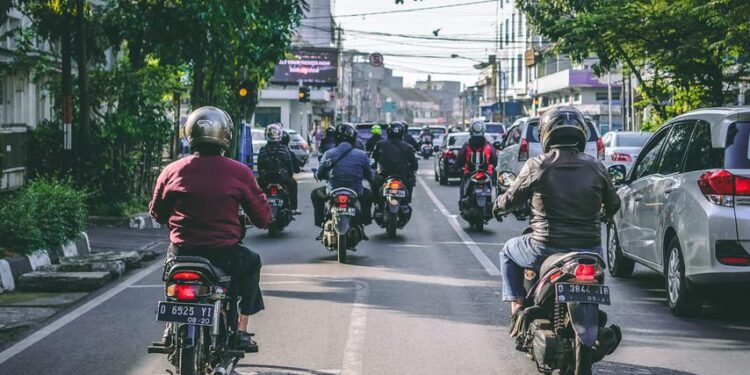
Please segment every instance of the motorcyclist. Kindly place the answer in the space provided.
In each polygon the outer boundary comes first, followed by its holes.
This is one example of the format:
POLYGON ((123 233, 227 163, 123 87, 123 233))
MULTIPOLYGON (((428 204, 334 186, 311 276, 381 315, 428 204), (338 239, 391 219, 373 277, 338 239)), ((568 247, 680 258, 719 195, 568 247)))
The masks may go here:
POLYGON ((291 151, 290 144, 291 138, 289 134, 286 130, 283 130, 281 143, 286 146, 289 152, 292 157, 291 159, 292 163, 292 173, 296 174, 301 172, 301 167, 300 162, 295 153, 291 151))
POLYGON ((531 200, 531 225, 532 233, 511 239, 506 242, 500 256, 503 281, 503 300, 511 303, 511 310, 514 314, 521 308, 525 294, 523 283, 523 268, 538 268, 548 256, 555 253, 577 251, 602 252, 600 223, 602 211, 606 218, 610 218, 620 209, 620 200, 610 180, 606 169, 602 162, 584 153, 587 137, 584 116, 574 107, 564 106, 548 110, 540 119, 540 137, 545 154, 527 160, 519 175, 504 194, 497 199, 493 211, 496 216, 515 210, 531 200))
POLYGON ((284 131, 281 124, 274 123, 267 126, 265 131, 265 135, 267 142, 260 150, 258 156, 258 171, 259 175, 258 180, 261 186, 264 187, 271 183, 280 183, 289 190, 291 211, 295 215, 301 214, 298 210, 298 185, 293 175, 299 168, 296 158, 287 145, 282 144, 282 139, 284 131))
POLYGON ((494 169, 497 164, 497 154, 495 149, 485 137, 485 124, 480 121, 473 121, 469 127, 470 138, 462 147, 457 156, 453 169, 455 172, 462 171, 459 193, 459 202, 463 199, 467 182, 473 173, 479 170, 487 172, 490 176, 494 176, 494 169))
POLYGON ((380 125, 376 124, 371 127, 370 131, 372 135, 367 141, 365 147, 366 152, 371 153, 374 151, 375 145, 383 139, 381 133, 382 135, 382 129, 380 125))
MULTIPOLYGON (((171 244, 168 251, 169 256, 200 256, 206 258, 214 265, 224 270, 238 280, 240 300, 239 304, 240 314, 238 322, 241 349, 256 353, 259 349, 248 330, 249 316, 265 309, 259 285, 261 262, 258 254, 241 245, 241 224, 238 214, 240 205, 256 227, 265 228, 270 224, 271 216, 267 200, 257 183, 251 170, 243 164, 222 155, 230 147, 233 127, 230 117, 223 111, 215 107, 202 107, 195 110, 188 116, 185 126, 185 133, 193 155, 181 159, 166 166, 157 179, 149 212, 160 224, 168 224, 171 244)), ((162 341, 166 344, 170 336, 168 328, 162 341)))
MULTIPOLYGON (((404 123, 400 122, 395 122, 390 124, 387 131, 388 139, 382 141, 377 144, 373 152, 373 157, 375 165, 378 169, 378 173, 374 180, 373 190, 379 189, 389 176, 397 176, 401 177, 409 193, 405 200, 410 203, 416 176, 415 175, 418 168, 418 162, 416 157, 414 148, 402 140, 406 133, 406 127, 404 123)), ((376 198, 379 204, 381 198, 378 194, 376 198)))
POLYGON ((418 142, 420 146, 426 144, 432 147, 433 137, 429 127, 428 126, 424 126, 421 131, 418 138, 418 142))
POLYGON ((320 144, 320 148, 318 158, 320 160, 325 152, 330 149, 336 147, 336 143, 335 136, 336 132, 334 126, 328 126, 325 131, 325 135, 320 144))
POLYGON ((362 224, 369 225, 372 220, 372 192, 365 188, 361 182, 365 181, 372 182, 372 173, 366 153, 354 147, 357 137, 356 129, 350 124, 339 124, 336 129, 336 138, 338 146, 327 151, 321 158, 320 167, 316 172, 316 177, 321 180, 328 180, 327 186, 314 189, 311 194, 311 198, 315 213, 314 221, 316 226, 323 227, 325 203, 328 193, 334 189, 344 187, 353 190, 357 193, 362 210, 362 224))

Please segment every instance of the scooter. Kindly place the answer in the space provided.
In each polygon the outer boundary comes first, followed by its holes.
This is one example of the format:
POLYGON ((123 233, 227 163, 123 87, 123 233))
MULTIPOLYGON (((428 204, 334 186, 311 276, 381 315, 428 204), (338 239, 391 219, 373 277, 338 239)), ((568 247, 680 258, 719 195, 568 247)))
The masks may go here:
POLYGON ((492 179, 489 173, 480 170, 473 173, 468 180, 464 192, 464 196, 460 202, 460 215, 465 220, 477 231, 483 231, 484 227, 492 217, 492 179))
POLYGON ((381 228, 385 228, 388 238, 394 238, 398 229, 402 229, 410 220, 412 211, 411 206, 406 201, 408 193, 406 187, 400 177, 395 176, 391 176, 386 179, 380 190, 382 196, 381 203, 374 213, 373 219, 381 228))
MULTIPOLYGON (((598 307, 610 304, 610 289, 604 282, 604 262, 600 255, 587 252, 570 252, 550 255, 543 263, 539 270, 524 269, 524 286, 527 293, 522 309, 512 316, 511 335, 515 340, 517 350, 528 353, 535 362, 538 370, 549 375, 556 369, 565 375, 591 375, 593 364, 615 351, 622 340, 622 333, 617 325, 607 326, 607 314, 598 307)), ((501 172, 497 182, 507 189, 515 177, 511 172, 501 172)), ((525 209, 514 213, 517 219, 525 221, 529 213, 525 209)), ((497 216, 498 221, 502 221, 502 216, 497 216)), ((529 227, 524 233, 531 232, 529 227)))
POLYGON ((294 220, 290 206, 290 198, 286 188, 282 185, 277 183, 270 183, 265 187, 264 192, 268 198, 272 219, 271 223, 268 228, 269 235, 273 237, 277 235, 294 220))
POLYGON ((433 147, 431 143, 430 144, 426 143, 423 143, 420 147, 420 154, 425 160, 430 158, 430 156, 432 156, 433 151, 433 147))
POLYGON ((359 219, 360 218, 361 210, 356 191, 346 188, 340 188, 332 190, 328 197, 328 202, 323 229, 322 244, 330 251, 337 251, 337 256, 339 263, 346 263, 347 259, 347 250, 356 251, 357 244, 365 237, 364 232, 364 226, 359 219))

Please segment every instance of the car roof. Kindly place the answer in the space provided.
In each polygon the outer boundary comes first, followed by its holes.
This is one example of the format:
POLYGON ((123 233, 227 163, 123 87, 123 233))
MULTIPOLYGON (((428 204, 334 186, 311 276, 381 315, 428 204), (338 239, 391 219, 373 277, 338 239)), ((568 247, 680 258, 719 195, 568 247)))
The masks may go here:
POLYGON ((684 120, 702 120, 708 122, 711 128, 712 146, 717 148, 721 148, 725 147, 726 137, 729 125, 738 121, 746 121, 750 122, 750 106, 737 106, 735 107, 716 107, 700 109, 688 112, 682 115, 676 117, 668 121, 665 125, 669 125, 684 120))

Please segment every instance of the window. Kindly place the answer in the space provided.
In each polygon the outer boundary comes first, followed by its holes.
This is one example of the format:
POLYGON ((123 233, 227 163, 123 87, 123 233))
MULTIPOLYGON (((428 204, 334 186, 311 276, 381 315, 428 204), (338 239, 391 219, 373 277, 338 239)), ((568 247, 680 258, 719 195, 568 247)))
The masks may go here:
POLYGON ((517 56, 517 81, 522 83, 523 79, 523 57, 520 53, 517 56))
POLYGON ((649 140, 653 133, 645 132, 640 132, 638 133, 624 133, 617 134, 616 142, 616 146, 623 147, 642 147, 649 140))
POLYGON ((729 126, 727 133, 724 168, 733 169, 745 169, 750 168, 750 123, 746 122, 739 123, 734 123, 729 126))
POLYGON ((580 102, 581 96, 581 94, 579 93, 575 93, 574 97, 574 101, 576 102, 580 102))
POLYGON ((258 107, 255 111, 255 126, 260 126, 264 127, 269 124, 281 122, 281 107, 258 107))
POLYGON ((717 168, 721 168, 724 161, 724 154, 722 149, 714 149, 712 146, 710 124, 704 121, 699 121, 695 126, 688 150, 688 155, 685 164, 685 172, 717 168))
POLYGON ((510 34, 509 21, 510 20, 506 19, 505 24, 505 35, 506 43, 510 43, 510 39, 509 34, 510 34))
MULTIPOLYGON (((608 92, 604 91, 606 92, 596 92, 595 95, 595 100, 599 102, 607 102, 608 100, 608 92)), ((613 91, 612 94, 612 100, 615 101, 619 100, 619 95, 620 95, 619 91, 617 92, 613 91)))
POLYGON ((686 122, 678 123, 672 126, 672 130, 665 144, 663 153, 658 170, 659 174, 667 175, 681 171, 685 154, 695 123, 694 121, 688 121, 686 122))
POLYGON ((669 132, 669 128, 664 128, 658 132, 644 148, 637 162, 637 164, 633 170, 634 179, 639 179, 654 173, 655 166, 660 154, 662 147, 666 140, 666 136, 669 132))
POLYGON ((515 83, 515 76, 513 73, 515 69, 515 65, 516 61, 515 60, 511 60, 511 68, 509 72, 508 72, 510 75, 510 80, 511 84, 515 83))
POLYGON ((505 143, 503 146, 504 148, 510 146, 517 144, 520 142, 521 135, 520 134, 519 126, 514 126, 509 130, 507 135, 505 138, 505 143))
POLYGON ((613 136, 612 133, 607 133, 602 137, 602 141, 605 147, 612 147, 613 136))
POLYGON ((523 21, 523 13, 519 13, 518 22, 518 32, 519 38, 522 37, 523 33, 522 34, 523 28, 522 29, 523 21))
POLYGON ((514 13, 512 14, 511 23, 511 29, 512 27, 511 34, 511 41, 515 42, 515 33, 516 27, 515 29, 516 21, 516 14, 514 13))

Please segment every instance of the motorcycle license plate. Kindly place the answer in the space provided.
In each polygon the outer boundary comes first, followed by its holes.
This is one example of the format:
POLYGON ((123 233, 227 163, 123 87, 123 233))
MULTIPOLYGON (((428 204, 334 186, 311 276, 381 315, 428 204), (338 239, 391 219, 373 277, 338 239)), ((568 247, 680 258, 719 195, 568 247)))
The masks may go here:
POLYGON ((355 216, 355 208, 351 207, 347 208, 335 208, 334 210, 337 214, 342 215, 351 216, 355 216))
POLYGON ((491 193, 492 192, 488 189, 477 189, 476 188, 475 193, 477 196, 489 196, 491 193))
POLYGON ((214 305, 204 304, 176 303, 172 302, 163 302, 158 302, 157 313, 157 321, 198 325, 207 326, 211 326, 213 321, 214 309, 214 305))
POLYGON ((574 284, 572 283, 559 283, 555 285, 556 291, 556 298, 558 303, 566 303, 577 302, 610 305, 610 290, 608 286, 602 285, 574 284))
POLYGON ((390 195, 392 195, 399 198, 404 198, 406 195, 406 191, 404 190, 397 190, 389 189, 387 193, 390 195))
POLYGON ((269 201, 270 206, 275 207, 283 207, 284 203, 284 201, 283 199, 275 198, 271 198, 267 201, 269 201))

